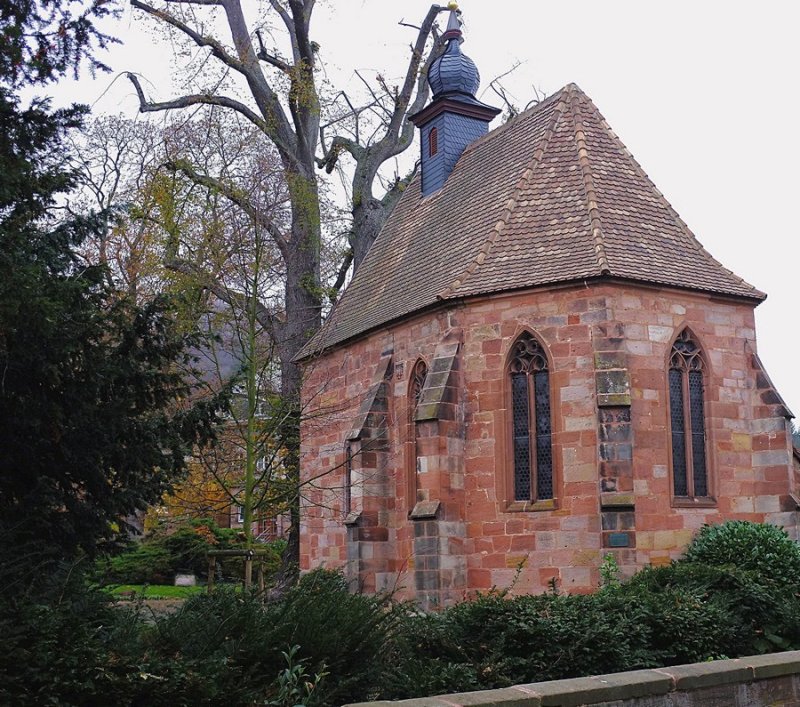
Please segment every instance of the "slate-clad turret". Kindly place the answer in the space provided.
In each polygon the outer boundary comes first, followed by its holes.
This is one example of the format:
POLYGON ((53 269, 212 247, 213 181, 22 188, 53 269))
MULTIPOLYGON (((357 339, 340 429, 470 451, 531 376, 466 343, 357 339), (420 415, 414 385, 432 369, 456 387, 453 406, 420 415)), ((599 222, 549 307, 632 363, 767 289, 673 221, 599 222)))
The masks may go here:
POLYGON ((460 51, 463 38, 457 9, 452 4, 447 29, 443 37, 447 44, 444 53, 431 64, 428 75, 428 80, 434 98, 430 105, 410 118, 421 131, 421 143, 422 157, 421 163, 422 195, 427 196, 441 189, 467 145, 487 133, 489 123, 501 110, 478 101, 475 96, 480 83, 480 75, 474 62, 460 51))

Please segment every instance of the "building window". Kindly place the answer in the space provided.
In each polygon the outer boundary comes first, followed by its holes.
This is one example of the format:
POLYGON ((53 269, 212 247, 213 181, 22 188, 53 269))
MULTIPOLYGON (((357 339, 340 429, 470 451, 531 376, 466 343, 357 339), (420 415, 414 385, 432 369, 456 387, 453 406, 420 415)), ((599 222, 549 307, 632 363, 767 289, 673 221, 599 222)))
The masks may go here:
POLYGON ((707 465, 704 399, 704 363, 700 348, 693 339, 689 330, 684 329, 673 344, 669 367, 669 390, 673 491, 675 497, 695 498, 709 496, 707 465))
POLYGON ((514 501, 538 501, 554 498, 551 409, 549 375, 547 357, 541 344, 531 335, 526 333, 519 337, 512 349, 508 370, 511 392, 514 501))
POLYGON ((420 400, 428 370, 427 365, 424 360, 418 360, 412 372, 409 391, 410 401, 410 408, 412 412, 412 419, 420 400))
POLYGON ((424 386, 428 373, 428 367, 424 360, 420 359, 415 363, 410 376, 408 400, 407 449, 407 479, 408 513, 412 511, 417 501, 418 483, 418 478, 417 462, 419 454, 418 443, 418 430, 415 417, 418 406, 421 399, 424 386))
POLYGON ((438 129, 435 127, 430 130, 428 141, 429 153, 429 157, 432 157, 436 155, 438 151, 438 129))
POLYGON ((345 461, 344 472, 343 495, 343 513, 345 517, 351 513, 352 509, 352 462, 353 456, 351 443, 347 442, 345 446, 345 461))

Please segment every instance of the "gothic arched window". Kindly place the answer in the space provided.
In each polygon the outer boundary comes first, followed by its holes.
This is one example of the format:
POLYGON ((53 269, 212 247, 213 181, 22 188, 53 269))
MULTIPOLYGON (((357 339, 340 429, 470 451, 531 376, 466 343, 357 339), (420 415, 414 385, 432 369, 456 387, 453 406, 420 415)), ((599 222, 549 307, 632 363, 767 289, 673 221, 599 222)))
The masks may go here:
POLYGON ((695 498, 709 496, 706 449, 704 398, 704 362, 699 345, 693 340, 690 330, 684 329, 674 342, 669 363, 669 394, 672 464, 673 492, 675 497, 695 498))
POLYGON ((554 498, 551 409, 549 375, 547 357, 542 346, 532 335, 526 333, 521 335, 513 345, 508 367, 511 393, 514 501, 539 501, 554 498))

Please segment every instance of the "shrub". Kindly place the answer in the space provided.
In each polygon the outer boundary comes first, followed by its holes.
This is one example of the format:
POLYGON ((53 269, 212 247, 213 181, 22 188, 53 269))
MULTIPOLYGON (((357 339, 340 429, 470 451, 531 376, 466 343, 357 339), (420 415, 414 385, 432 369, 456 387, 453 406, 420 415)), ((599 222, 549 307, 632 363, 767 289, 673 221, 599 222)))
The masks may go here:
POLYGON ((209 537, 195 527, 185 526, 152 541, 155 545, 163 548, 168 554, 173 574, 177 571, 186 571, 193 572, 199 576, 206 574, 208 565, 207 552, 217 546, 217 542, 210 542, 209 537))
MULTIPOLYGON (((800 648, 800 599, 791 580, 795 547, 779 529, 750 524, 727 524, 701 531, 684 559, 663 567, 643 569, 627 582, 611 582, 593 595, 546 595, 512 597, 492 592, 430 615, 386 598, 351 594, 343 574, 319 570, 308 574, 281 600, 264 604, 258 596, 222 590, 190 598, 176 614, 162 617, 110 609, 94 592, 65 590, 48 578, 49 595, 15 601, 0 596, 0 629, 4 636, 4 651, 0 658, 0 704, 129 705, 159 706, 285 704, 294 700, 320 706, 375 699, 404 698, 450 692, 501 687, 521 683, 800 648), (748 536, 755 536, 764 555, 746 555, 736 564, 748 536)), ((188 534, 172 540, 173 557, 192 552, 196 541, 188 534)))
MULTIPOLYGON (((190 571, 201 577, 206 577, 208 570, 207 551, 214 549, 240 549, 244 547, 242 534, 234 529, 221 528, 211 519, 198 519, 176 529, 159 527, 139 542, 130 544, 121 554, 98 561, 95 571, 97 581, 102 584, 159 584, 170 583, 177 571, 190 571)), ((285 541, 277 540, 259 547, 270 552, 259 557, 267 577, 275 573, 279 567, 285 541)), ((217 560, 217 567, 223 578, 240 580, 243 576, 243 560, 236 557, 222 557, 217 560)))
POLYGON ((800 582, 800 545, 793 541, 782 528, 768 524, 761 524, 744 521, 728 521, 719 525, 704 525, 687 548, 684 558, 687 562, 707 564, 713 566, 734 566, 740 569, 754 572, 764 580, 780 584, 797 586, 800 582))
POLYGON ((142 543, 119 555, 110 559, 102 565, 105 569, 102 573, 104 582, 119 584, 164 584, 171 581, 173 564, 172 559, 167 549, 159 545, 146 543, 142 543))
POLYGON ((258 597, 221 590, 191 598, 177 614, 160 619, 146 636, 147 660, 143 669, 154 678, 141 688, 142 704, 157 706, 223 702, 230 705, 247 705, 278 699, 283 684, 277 680, 286 669, 286 655, 291 651, 293 660, 310 676, 330 673, 313 690, 315 704, 332 705, 361 700, 377 695, 386 669, 386 656, 396 626, 401 619, 403 608, 391 606, 385 599, 350 594, 342 574, 319 570, 308 574, 282 600, 264 605, 258 597))
POLYGON ((783 650, 800 646, 800 601, 793 588, 763 581, 757 572, 740 569, 730 565, 717 567, 693 562, 680 561, 666 567, 642 569, 623 587, 631 602, 637 604, 657 602, 664 609, 664 594, 683 596, 679 609, 685 616, 681 619, 672 612, 651 617, 654 657, 661 665, 700 661, 722 655, 731 657, 783 650))
POLYGON ((36 596, 0 597, 0 632, 3 637, 3 649, 0 653, 0 704, 22 707, 52 704, 68 707, 116 704, 129 705, 139 680, 137 662, 140 622, 135 615, 125 611, 110 608, 101 593, 87 589, 78 582, 71 580, 53 591, 36 596))
POLYGON ((525 596, 509 599, 500 594, 488 594, 452 607, 436 615, 411 616, 406 623, 398 647, 400 657, 382 696, 395 698, 449 691, 496 688, 521 683, 630 669, 648 664, 645 632, 635 607, 626 606, 621 595, 610 592, 596 595, 553 595, 525 596))
POLYGON ((329 672, 331 677, 319 688, 317 698, 328 704, 341 704, 365 699, 378 690, 387 669, 387 654, 407 610, 405 606, 393 604, 388 597, 352 594, 341 571, 315 570, 303 576, 297 586, 291 590, 283 601, 276 603, 267 608, 275 627, 270 634, 273 644, 281 648, 299 644, 298 658, 306 660, 309 673, 329 672))

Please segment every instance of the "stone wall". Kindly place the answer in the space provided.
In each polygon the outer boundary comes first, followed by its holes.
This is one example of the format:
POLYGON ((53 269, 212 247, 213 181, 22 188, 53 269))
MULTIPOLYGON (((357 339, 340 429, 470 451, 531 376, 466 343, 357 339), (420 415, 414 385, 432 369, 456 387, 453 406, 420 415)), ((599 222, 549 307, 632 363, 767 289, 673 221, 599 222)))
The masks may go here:
POLYGON ((775 654, 597 676, 529 684, 502 689, 389 702, 361 703, 350 707, 573 707, 587 706, 606 707, 762 707, 769 705, 776 707, 797 707, 800 703, 800 651, 775 654))
POLYGON ((567 591, 590 591, 599 584, 598 568, 604 556, 612 552, 625 573, 677 557, 700 525, 733 518, 776 523, 792 530, 796 524, 795 477, 785 409, 756 358, 753 304, 692 293, 609 283, 488 297, 421 315, 336 350, 306 365, 301 465, 306 485, 301 554, 301 567, 355 567, 353 582, 365 590, 399 589, 401 596, 422 598, 426 607, 452 603, 474 591, 514 585, 515 593, 540 592, 554 582, 567 591), (512 343, 525 330, 536 335, 548 353, 551 389, 555 498, 533 503, 513 501, 507 360, 512 343), (673 339, 688 325, 707 359, 705 398, 711 498, 689 502, 672 497, 666 369, 673 339), (410 373, 421 358, 429 368, 429 381, 416 415, 409 397, 410 373), (354 445, 351 514, 344 518, 343 499, 346 441, 354 445))

